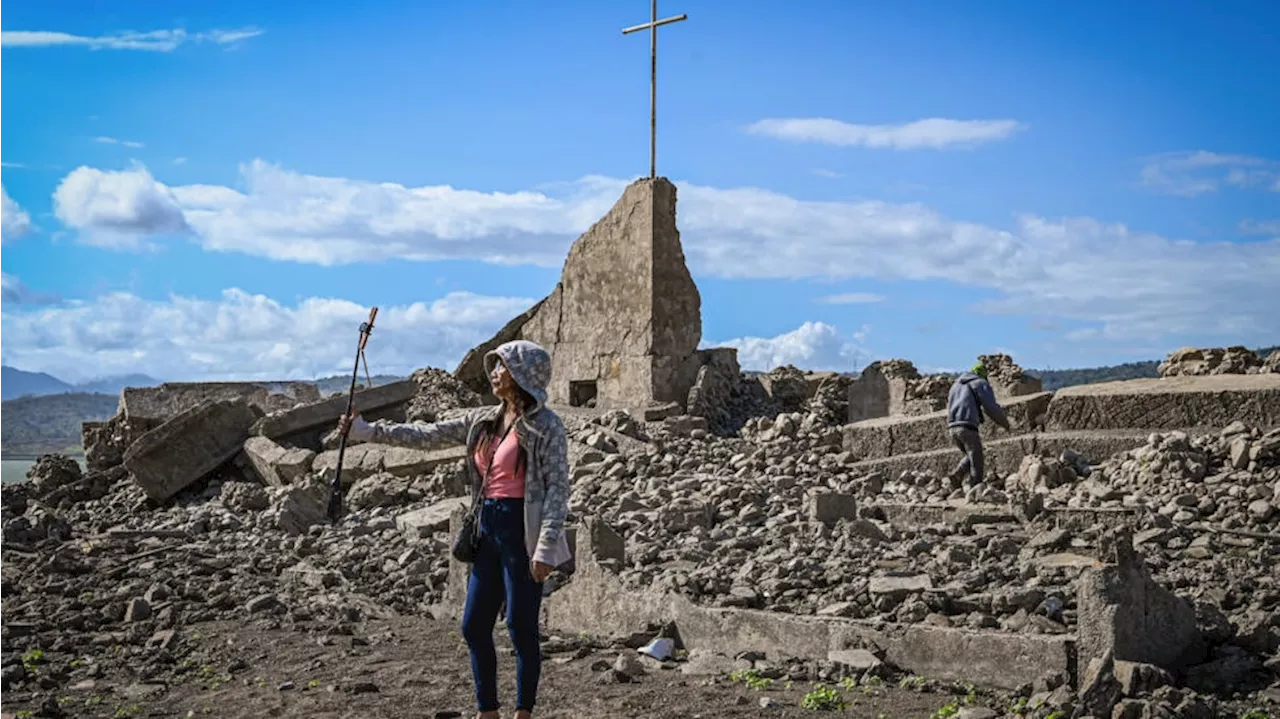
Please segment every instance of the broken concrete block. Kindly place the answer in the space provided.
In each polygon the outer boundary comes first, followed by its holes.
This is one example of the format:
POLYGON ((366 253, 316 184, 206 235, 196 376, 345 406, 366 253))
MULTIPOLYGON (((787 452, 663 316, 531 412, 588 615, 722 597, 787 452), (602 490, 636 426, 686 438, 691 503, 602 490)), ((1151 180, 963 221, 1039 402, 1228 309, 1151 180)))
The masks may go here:
POLYGON ((341 583, 341 575, 336 571, 317 568, 308 562, 304 561, 292 567, 286 568, 281 574, 282 581, 321 590, 335 587, 341 583))
POLYGON ((1112 659, 1149 664, 1176 672, 1203 659, 1206 649, 1192 605, 1159 585, 1152 579, 1142 559, 1133 548, 1130 531, 1125 526, 1108 531, 1099 542, 1101 565, 1087 568, 1081 576, 1077 591, 1079 651, 1081 665, 1108 654, 1112 659))
POLYGON ((848 675, 878 670, 883 666, 883 662, 874 654, 870 651, 865 649, 846 649, 844 650, 834 650, 828 653, 828 660, 848 675))
POLYGON ((831 524, 843 519, 857 519, 857 508, 856 499, 853 495, 840 493, 823 492, 812 495, 810 502, 810 518, 814 521, 831 524))
MULTIPOLYGON (((337 420, 347 408, 347 397, 345 393, 317 402, 269 414, 256 423, 251 430, 253 434, 275 439, 307 431, 328 427, 336 427, 337 420)), ((354 405, 357 411, 366 414, 392 405, 410 402, 418 388, 414 380, 403 380, 371 388, 357 388, 354 398, 354 405)))
POLYGON ((243 446, 244 453, 257 474, 267 484, 273 486, 283 486, 293 482, 308 472, 316 455, 313 451, 303 448, 286 448, 265 437, 253 436, 247 439, 243 446))
POLYGON ((251 405, 258 407, 263 413, 304 402, 314 402, 320 399, 318 391, 314 385, 304 382, 175 382, 154 387, 136 388, 125 388, 120 395, 119 414, 133 421, 163 422, 205 402, 244 399, 251 405))
POLYGON ((330 491, 327 483, 311 476, 295 484, 272 490, 272 505, 264 514, 268 522, 288 534, 295 535, 306 533, 310 526, 326 521, 330 491))
POLYGON ((1113 709, 1121 698, 1121 685, 1114 675, 1114 661, 1112 653, 1108 650, 1102 656, 1090 659, 1081 683, 1077 708, 1077 716, 1111 717, 1113 709))
POLYGON ((244 399, 205 403, 182 413, 138 438, 124 454, 123 464, 150 499, 159 501, 167 500, 236 455, 247 438, 249 427, 258 418, 244 399))
POLYGON ((428 507, 398 515, 395 520, 397 529, 405 534, 411 539, 426 538, 435 532, 448 530, 450 517, 456 509, 470 507, 470 497, 456 497, 440 501, 428 507))
POLYGON ((932 583, 930 577, 924 574, 905 576, 888 576, 872 577, 869 581, 869 592, 873 597, 888 596, 900 600, 911 594, 932 589, 932 583))

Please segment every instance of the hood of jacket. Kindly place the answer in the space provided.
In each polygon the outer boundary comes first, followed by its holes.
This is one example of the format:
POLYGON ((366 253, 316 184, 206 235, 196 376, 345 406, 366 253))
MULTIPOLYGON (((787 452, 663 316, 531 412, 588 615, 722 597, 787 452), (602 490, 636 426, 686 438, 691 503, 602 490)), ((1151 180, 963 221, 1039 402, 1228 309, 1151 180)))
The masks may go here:
POLYGON ((985 379, 980 375, 970 371, 962 373, 957 379, 956 382, 960 383, 967 384, 975 380, 980 380, 985 379))
POLYGON ((551 376, 551 358, 546 349, 536 343, 526 340, 515 340, 503 344, 485 354, 484 362, 486 374, 491 373, 496 363, 501 360, 516 383, 533 397, 536 403, 535 407, 527 413, 531 415, 542 409, 547 401, 547 389, 551 376))

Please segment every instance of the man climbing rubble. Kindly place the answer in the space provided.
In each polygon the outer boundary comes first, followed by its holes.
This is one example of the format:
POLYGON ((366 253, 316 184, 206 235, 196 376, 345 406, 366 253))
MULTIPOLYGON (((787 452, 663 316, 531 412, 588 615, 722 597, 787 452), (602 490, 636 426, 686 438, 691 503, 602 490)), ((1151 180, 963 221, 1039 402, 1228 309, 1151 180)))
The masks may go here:
POLYGON ((984 452, 979 430, 984 418, 984 413, 1005 430, 1010 430, 1010 424, 1005 412, 997 402, 994 391, 987 379, 987 367, 980 361, 970 372, 963 373, 953 384, 949 392, 947 417, 949 434, 954 445, 964 453, 964 457, 949 477, 953 485, 961 481, 965 474, 969 474, 969 485, 977 485, 984 480, 984 452))

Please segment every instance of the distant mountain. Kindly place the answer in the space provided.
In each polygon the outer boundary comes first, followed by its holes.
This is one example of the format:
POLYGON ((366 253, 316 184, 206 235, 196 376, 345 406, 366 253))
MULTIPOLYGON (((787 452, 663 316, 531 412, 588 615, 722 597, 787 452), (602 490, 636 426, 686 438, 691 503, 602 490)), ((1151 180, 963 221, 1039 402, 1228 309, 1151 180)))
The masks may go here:
POLYGON ((79 384, 72 384, 42 372, 30 372, 4 365, 0 370, 0 399, 7 400, 30 396, 40 396, 78 392, 82 393, 117 394, 125 387, 146 387, 160 385, 160 381, 143 374, 133 374, 103 378, 79 384))
MULTIPOLYGON (((336 392, 347 393, 350 388, 351 379, 350 375, 344 376, 336 375, 307 381, 315 385, 322 397, 327 397, 336 392)), ((381 386, 400 381, 407 378, 393 375, 371 375, 370 379, 373 386, 381 386)), ((357 381, 358 386, 365 386, 367 382, 362 372, 357 381)))
POLYGON ((125 387, 150 387, 162 384, 162 382, 144 374, 129 374, 115 377, 109 377, 79 384, 75 387, 78 392, 118 395, 125 387))
POLYGON ((73 386, 46 373, 28 372, 4 365, 0 370, 0 394, 3 400, 15 399, 22 396, 56 394, 74 391, 73 386))
POLYGON ((116 413, 118 406, 118 395, 83 393, 59 393, 48 395, 23 397, 0 402, 0 415, 4 416, 0 428, 0 443, 4 458, 37 456, 44 453, 78 454, 83 451, 80 446, 81 422, 107 420, 116 413))

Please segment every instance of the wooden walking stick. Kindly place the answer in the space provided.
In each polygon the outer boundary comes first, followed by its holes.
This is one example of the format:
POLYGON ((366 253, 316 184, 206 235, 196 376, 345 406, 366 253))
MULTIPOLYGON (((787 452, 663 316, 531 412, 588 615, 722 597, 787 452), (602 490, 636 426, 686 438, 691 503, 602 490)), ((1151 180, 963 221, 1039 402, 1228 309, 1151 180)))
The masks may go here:
MULTIPOLYGON (((329 518, 336 523, 342 514, 343 502, 343 490, 341 482, 341 474, 347 436, 347 432, 343 432, 340 437, 337 465, 331 487, 331 493, 328 510, 329 518)), ((372 332, 378 308, 376 306, 371 309, 368 320, 360 325, 360 336, 350 386, 345 416, 349 416, 353 410, 354 395, 360 364, 369 336, 372 332)))

